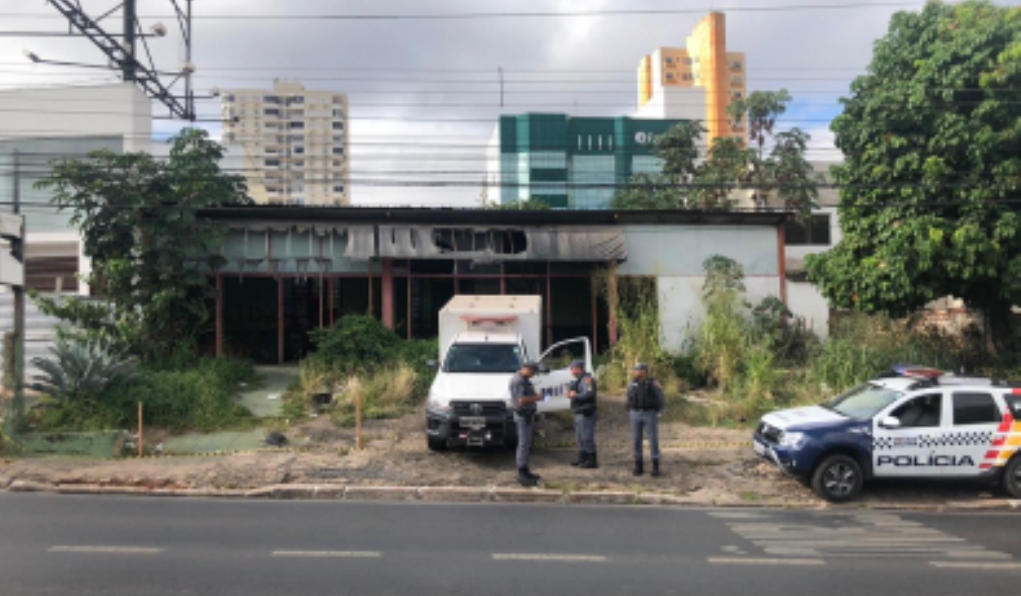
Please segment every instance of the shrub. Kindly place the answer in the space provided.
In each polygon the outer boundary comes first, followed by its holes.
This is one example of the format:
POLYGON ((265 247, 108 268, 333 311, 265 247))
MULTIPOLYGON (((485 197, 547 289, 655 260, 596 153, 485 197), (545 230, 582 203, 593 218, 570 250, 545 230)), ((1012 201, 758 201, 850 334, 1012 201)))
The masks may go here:
MULTIPOLYGON (((608 390, 619 390, 628 383, 632 366, 640 361, 650 365, 652 375, 666 387, 674 385, 673 360, 669 353, 663 348, 660 339, 658 303, 655 280, 647 278, 635 278, 621 277, 604 283, 607 293, 617 293, 607 301, 615 306, 619 332, 618 341, 611 351, 600 378, 601 386, 608 390)), ((610 271, 609 276, 616 275, 610 271)))
POLYGON ((437 339, 405 341, 371 317, 349 315, 340 319, 334 327, 312 332, 312 339, 316 346, 316 352, 300 364, 298 383, 285 396, 285 410, 288 418, 298 418, 309 407, 313 395, 319 393, 332 393, 337 403, 333 409, 333 419, 339 421, 354 421, 354 402, 348 399, 357 386, 365 399, 366 419, 402 415, 414 399, 426 394, 435 374, 427 365, 430 360, 436 360, 438 353, 437 339))
POLYGON ((346 315, 340 319, 331 327, 314 330, 309 335, 317 350, 308 358, 348 374, 370 372, 378 368, 392 364, 401 357, 401 340, 394 332, 372 317, 360 315, 346 315))
POLYGON ((97 341, 76 341, 59 337, 54 345, 49 350, 52 356, 32 358, 32 363, 43 373, 36 376, 36 389, 54 398, 65 401, 84 402, 87 408, 91 409, 96 401, 109 389, 132 378, 135 364, 132 359, 121 357, 102 347, 97 341))
POLYGON ((743 273, 740 265, 730 259, 716 255, 703 262, 703 269, 706 275, 702 297, 705 310, 705 318, 696 336, 697 362, 702 372, 716 387, 725 392, 736 380, 750 329, 745 317, 743 273))
POLYGON ((226 358, 200 360, 191 368, 183 370, 154 370, 148 367, 140 368, 130 382, 121 383, 111 388, 95 401, 95 408, 89 409, 77 403, 56 404, 35 412, 35 428, 53 430, 88 430, 133 427, 137 424, 137 403, 143 401, 145 425, 174 431, 193 430, 209 431, 237 425, 250 417, 250 413, 236 402, 240 383, 254 379, 254 370, 249 363, 226 358))

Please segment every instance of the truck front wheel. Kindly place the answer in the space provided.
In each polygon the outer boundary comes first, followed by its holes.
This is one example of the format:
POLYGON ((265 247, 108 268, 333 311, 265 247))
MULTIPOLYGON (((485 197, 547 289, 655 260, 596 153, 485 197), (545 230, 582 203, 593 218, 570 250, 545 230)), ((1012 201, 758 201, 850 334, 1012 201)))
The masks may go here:
POLYGON ((854 500, 860 494, 863 484, 863 476, 861 466, 852 458, 845 455, 835 454, 824 458, 813 472, 811 484, 813 491, 820 497, 831 502, 846 502, 854 500))
POLYGON ((448 446, 447 441, 444 439, 428 436, 427 439, 429 451, 438 452, 446 451, 448 446))

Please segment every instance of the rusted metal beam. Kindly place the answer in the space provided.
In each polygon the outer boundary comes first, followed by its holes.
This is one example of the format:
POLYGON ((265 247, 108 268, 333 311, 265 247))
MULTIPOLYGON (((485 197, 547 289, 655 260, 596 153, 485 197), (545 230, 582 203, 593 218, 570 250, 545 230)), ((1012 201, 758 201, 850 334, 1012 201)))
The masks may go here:
POLYGON ((393 277, 393 262, 391 258, 384 258, 382 261, 381 286, 381 319, 384 326, 391 330, 395 328, 394 298, 393 277))

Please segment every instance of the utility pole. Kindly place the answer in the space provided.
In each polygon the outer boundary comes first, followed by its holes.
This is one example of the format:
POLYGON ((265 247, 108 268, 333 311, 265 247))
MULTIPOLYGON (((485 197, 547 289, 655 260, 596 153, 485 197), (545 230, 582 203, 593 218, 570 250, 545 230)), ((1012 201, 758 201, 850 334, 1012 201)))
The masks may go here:
MULTIPOLYGON (((14 303, 14 389, 12 415, 12 429, 16 432, 20 432, 24 417, 24 363, 25 341, 25 288, 23 284, 12 286, 14 303)), ((21 200, 20 183, 20 157, 18 149, 13 149, 13 211, 15 215, 20 215, 21 200)), ((20 237, 11 240, 12 256, 21 263, 25 263, 24 246, 24 225, 23 222, 20 237)))
POLYGON ((126 57, 122 64, 123 81, 128 82, 135 82, 136 76, 136 0, 124 0, 123 5, 123 30, 124 42, 123 44, 126 57))

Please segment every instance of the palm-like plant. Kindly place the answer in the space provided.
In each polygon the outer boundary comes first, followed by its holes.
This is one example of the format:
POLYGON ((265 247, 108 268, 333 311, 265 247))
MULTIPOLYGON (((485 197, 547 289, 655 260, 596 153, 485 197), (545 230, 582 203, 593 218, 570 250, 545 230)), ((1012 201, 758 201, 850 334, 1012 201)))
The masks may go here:
POLYGON ((36 386, 41 392, 59 399, 73 401, 94 399, 115 383, 126 380, 133 376, 134 359, 121 357, 94 341, 77 341, 60 338, 50 350, 52 357, 36 357, 31 362, 43 373, 35 376, 36 386))

